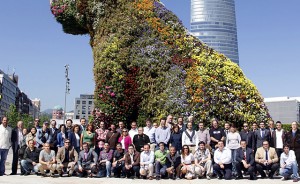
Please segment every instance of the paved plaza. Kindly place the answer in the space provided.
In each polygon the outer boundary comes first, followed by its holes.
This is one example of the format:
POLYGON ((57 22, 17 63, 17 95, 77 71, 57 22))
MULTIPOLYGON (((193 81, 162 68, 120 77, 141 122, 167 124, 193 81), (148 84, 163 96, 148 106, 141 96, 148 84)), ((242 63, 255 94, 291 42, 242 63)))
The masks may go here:
MULTIPOLYGON (((283 183, 293 183, 293 180, 283 181, 282 182, 281 177, 276 177, 272 180, 268 179, 259 179, 255 181, 251 181, 247 179, 239 180, 230 180, 230 181, 214 179, 209 180, 205 179, 201 179, 187 180, 183 179, 179 180, 171 180, 167 179, 167 180, 163 179, 159 181, 154 180, 132 179, 100 178, 87 178, 69 177, 55 178, 47 177, 43 178, 40 176, 33 175, 25 176, 16 175, 14 176, 4 176, 0 177, 0 184, 78 184, 135 184, 150 184, 154 183, 159 184, 196 184, 200 183, 211 184, 250 184, 248 183, 257 184, 266 184, 283 183)), ((6 167, 6 174, 11 174, 11 167, 10 163, 12 160, 12 153, 10 149, 7 160, 6 167)), ((299 183, 300 184, 300 180, 299 183)))

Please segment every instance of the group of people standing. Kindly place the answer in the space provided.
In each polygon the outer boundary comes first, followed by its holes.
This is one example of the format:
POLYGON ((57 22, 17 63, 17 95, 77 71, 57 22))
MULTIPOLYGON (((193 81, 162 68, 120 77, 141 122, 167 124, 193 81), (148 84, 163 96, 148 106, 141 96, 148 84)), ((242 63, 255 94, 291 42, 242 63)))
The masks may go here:
POLYGON ((159 124, 146 120, 146 127, 138 127, 137 122, 132 122, 130 131, 121 120, 117 126, 113 124, 107 126, 104 122, 100 122, 96 129, 92 124, 87 124, 86 119, 80 119, 80 124, 75 126, 70 118, 57 128, 56 121, 46 122, 40 127, 39 119, 35 119, 35 125, 29 129, 23 128, 23 122, 19 121, 13 130, 8 124, 8 118, 3 116, 0 128, 0 177, 5 174, 5 163, 8 152, 11 146, 13 151, 12 171, 11 175, 17 175, 18 162, 20 163, 21 175, 28 175, 32 172, 44 176, 68 176, 91 177, 110 177, 131 178, 158 179, 165 178, 176 179, 187 178, 185 179, 205 178, 210 179, 214 177, 221 179, 241 179, 246 175, 250 175, 249 180, 256 180, 258 172, 261 178, 268 177, 273 180, 275 173, 282 175, 285 180, 292 178, 294 182, 298 181, 298 169, 300 158, 300 133, 297 122, 293 122, 290 131, 284 132, 281 122, 269 121, 267 129, 264 122, 258 123, 253 123, 251 129, 247 122, 243 124, 242 130, 238 132, 235 127, 229 123, 225 123, 223 128, 216 119, 211 120, 211 129, 206 128, 202 122, 195 124, 191 117, 185 124, 182 117, 178 117, 176 123, 171 115, 166 118, 160 119, 159 124))

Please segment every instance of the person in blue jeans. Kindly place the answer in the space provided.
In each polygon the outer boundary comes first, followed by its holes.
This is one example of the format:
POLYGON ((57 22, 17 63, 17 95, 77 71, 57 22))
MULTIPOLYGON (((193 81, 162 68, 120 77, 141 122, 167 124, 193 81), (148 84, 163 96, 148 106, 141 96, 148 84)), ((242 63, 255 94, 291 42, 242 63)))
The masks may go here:
POLYGON ((169 151, 165 149, 165 147, 164 142, 160 142, 162 143, 159 143, 159 150, 155 151, 155 167, 156 179, 159 180, 160 180, 161 177, 166 175, 166 171, 167 167, 166 162, 166 157, 169 152, 169 151))
POLYGON ((8 119, 7 117, 3 117, 2 119, 2 123, 0 126, 0 176, 3 176, 5 173, 5 164, 7 157, 9 149, 11 146, 11 142, 12 128, 8 126, 8 119))
POLYGON ((296 159, 295 152, 292 150, 290 150, 290 146, 287 144, 285 145, 284 146, 284 152, 281 154, 280 159, 280 175, 283 176, 283 180, 288 180, 293 174, 293 180, 294 182, 298 182, 299 181, 298 176, 299 178, 298 171, 298 165, 296 159))

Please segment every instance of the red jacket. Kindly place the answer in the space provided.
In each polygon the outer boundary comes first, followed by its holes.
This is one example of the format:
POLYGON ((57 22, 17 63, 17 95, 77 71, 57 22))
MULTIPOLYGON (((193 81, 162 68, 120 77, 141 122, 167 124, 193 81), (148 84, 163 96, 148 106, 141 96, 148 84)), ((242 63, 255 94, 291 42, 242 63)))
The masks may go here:
MULTIPOLYGON (((130 144, 132 144, 132 141, 130 136, 129 135, 125 137, 124 140, 124 145, 125 143, 124 147, 125 145, 125 150, 127 151, 130 144)), ((120 136, 118 140, 119 143, 120 141, 120 144, 123 138, 123 136, 120 136)))

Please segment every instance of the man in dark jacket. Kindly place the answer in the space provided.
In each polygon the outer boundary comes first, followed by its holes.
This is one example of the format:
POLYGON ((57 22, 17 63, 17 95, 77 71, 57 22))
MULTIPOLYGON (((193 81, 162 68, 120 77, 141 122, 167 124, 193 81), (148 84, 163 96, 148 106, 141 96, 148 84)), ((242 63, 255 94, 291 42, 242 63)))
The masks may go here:
POLYGON ((181 160, 181 156, 177 153, 176 148, 171 146, 169 149, 169 152, 166 157, 166 164, 167 168, 166 170, 168 174, 169 178, 173 179, 173 180, 179 177, 180 169, 181 160))
POLYGON ((242 179, 243 177, 242 173, 241 171, 243 170, 249 173, 250 177, 250 180, 255 180, 256 178, 255 173, 254 175, 255 167, 255 161, 252 148, 247 147, 247 144, 245 140, 242 140, 240 144, 241 144, 241 146, 236 152, 236 167, 237 173, 238 175, 236 179, 242 179))
POLYGON ((75 165, 75 170, 79 175, 79 177, 94 176, 92 175, 97 173, 97 168, 96 163, 97 165, 98 156, 95 151, 91 148, 89 148, 89 144, 85 142, 84 144, 83 142, 83 149, 79 154, 78 162, 76 166, 75 165))
POLYGON ((29 140, 28 142, 28 146, 25 150, 24 157, 22 161, 21 159, 21 165, 25 172, 24 175, 28 175, 30 174, 32 170, 36 173, 38 172, 38 166, 37 166, 39 162, 39 155, 41 150, 40 149, 35 147, 34 144, 34 140, 29 140))
POLYGON ((254 138, 254 133, 249 129, 249 125, 246 123, 243 124, 243 129, 240 133, 241 140, 242 140, 246 141, 247 145, 247 148, 249 148, 253 150, 255 149, 254 138))
POLYGON ((126 174, 127 178, 132 178, 132 179, 136 177, 139 178, 140 176, 139 169, 140 171, 140 153, 136 151, 135 152, 134 145, 132 144, 128 146, 128 151, 125 155, 125 165, 123 171, 126 174))
POLYGON ((149 137, 145 134, 143 132, 143 127, 139 127, 138 130, 138 134, 133 137, 133 143, 136 149, 136 151, 140 152, 144 151, 142 149, 145 144, 149 144, 150 142, 150 141, 149 137))
POLYGON ((118 138, 120 137, 120 133, 116 131, 116 127, 113 123, 112 125, 111 123, 110 130, 107 134, 106 137, 105 142, 109 143, 110 149, 111 147, 114 151, 116 147, 116 145, 118 142, 118 138))
POLYGON ((23 123, 24 122, 20 121, 17 123, 17 127, 16 127, 12 130, 12 134, 11 138, 13 154, 12 167, 12 173, 9 175, 15 175, 17 174, 18 162, 18 154, 20 147, 20 146, 22 142, 25 137, 23 135, 23 123))
POLYGON ((56 124, 57 124, 55 120, 51 120, 51 123, 50 124, 51 128, 49 128, 51 137, 50 142, 50 146, 51 150, 54 150, 55 152, 56 154, 58 149, 57 144, 57 135, 59 132, 60 131, 56 128, 56 124))
POLYGON ((270 130, 265 128, 265 123, 263 122, 261 122, 259 126, 261 127, 259 129, 255 131, 254 135, 255 139, 255 148, 257 149, 263 146, 263 142, 266 141, 270 142, 271 138, 270 130))
POLYGON ((292 130, 288 131, 286 135, 285 143, 290 145, 290 149, 295 151, 296 158, 298 165, 298 170, 300 170, 300 129, 299 131, 297 122, 292 122, 292 130))

